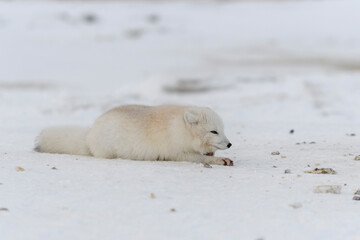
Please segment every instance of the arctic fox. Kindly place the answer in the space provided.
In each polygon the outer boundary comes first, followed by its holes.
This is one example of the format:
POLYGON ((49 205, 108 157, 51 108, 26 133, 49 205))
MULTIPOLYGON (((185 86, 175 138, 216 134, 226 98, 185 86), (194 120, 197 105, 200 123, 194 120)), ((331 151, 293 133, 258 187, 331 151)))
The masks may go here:
POLYGON ((158 106, 126 105, 112 109, 98 118, 90 129, 78 127, 54 127, 43 130, 37 139, 35 150, 39 152, 56 153, 61 153, 92 156, 100 158, 118 158, 138 160, 151 160, 158 161, 162 160, 179 161, 185 161, 233 166, 233 161, 227 158, 219 157, 214 157, 214 152, 219 149, 223 150, 231 147, 231 144, 224 134, 224 127, 221 119, 211 108, 188 106, 162 105, 158 106))

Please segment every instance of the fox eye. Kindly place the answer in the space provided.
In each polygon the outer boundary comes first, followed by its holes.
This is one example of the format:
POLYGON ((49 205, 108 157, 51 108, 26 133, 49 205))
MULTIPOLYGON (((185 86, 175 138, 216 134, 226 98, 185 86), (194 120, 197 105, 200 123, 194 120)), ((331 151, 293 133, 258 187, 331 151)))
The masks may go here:
POLYGON ((211 133, 215 134, 219 134, 218 133, 217 131, 211 131, 211 133))

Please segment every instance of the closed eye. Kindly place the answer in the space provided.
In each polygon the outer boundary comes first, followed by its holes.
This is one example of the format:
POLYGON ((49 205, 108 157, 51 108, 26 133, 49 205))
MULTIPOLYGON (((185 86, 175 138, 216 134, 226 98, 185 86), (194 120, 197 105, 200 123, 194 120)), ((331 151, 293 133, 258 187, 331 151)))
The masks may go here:
POLYGON ((211 131, 211 133, 215 134, 219 134, 218 133, 217 131, 211 131))

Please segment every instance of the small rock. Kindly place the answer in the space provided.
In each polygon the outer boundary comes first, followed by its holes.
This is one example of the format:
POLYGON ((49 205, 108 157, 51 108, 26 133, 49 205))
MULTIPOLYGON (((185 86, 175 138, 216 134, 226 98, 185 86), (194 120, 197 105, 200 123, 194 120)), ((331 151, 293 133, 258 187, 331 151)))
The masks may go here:
POLYGON ((276 168, 278 167, 274 165, 273 167, 272 165, 272 168, 276 168))
POLYGON ((316 186, 313 191, 315 193, 325 193, 340 194, 341 192, 342 186, 340 185, 318 185, 320 186, 316 186))
POLYGON ((292 203, 294 204, 289 204, 289 206, 295 209, 298 209, 302 207, 302 204, 300 203, 292 203))
POLYGON ((212 168, 212 166, 210 164, 206 163, 205 164, 204 162, 203 167, 208 168, 212 168))
POLYGON ((360 159, 360 154, 358 157, 357 155, 354 159, 354 160, 359 161, 360 159))
POLYGON ((297 144, 296 142, 296 145, 300 145, 299 141, 297 144))
POLYGON ((57 168, 55 167, 50 168, 53 170, 57 170, 57 168))
POLYGON ((359 189, 353 194, 356 195, 360 195, 360 189, 359 189))
POLYGON ((317 142, 313 141, 308 144, 317 144, 315 143, 317 142))
POLYGON ((289 133, 292 134, 293 134, 295 130, 293 129, 291 129, 289 133))
POLYGON ((152 199, 155 199, 155 194, 153 193, 151 193, 150 196, 152 199))
POLYGON ((360 196, 357 195, 353 197, 353 200, 360 201, 360 196))
POLYGON ((175 212, 177 210, 175 208, 171 208, 170 210, 171 212, 175 212))
POLYGON ((147 19, 147 21, 154 24, 158 22, 160 19, 161 18, 157 15, 155 14, 151 14, 149 15, 148 15, 146 19, 147 19))
POLYGON ((286 174, 290 174, 291 172, 291 170, 289 169, 287 169, 283 172, 286 174))
POLYGON ((25 169, 19 166, 18 165, 15 169, 17 170, 15 171, 25 171, 25 169))
POLYGON ((356 136, 356 134, 355 133, 351 133, 350 136, 356 136))
POLYGON ((0 208, 0 211, 8 211, 8 208, 0 208))
POLYGON ((271 152, 271 155, 280 155, 280 152, 278 151, 273 151, 275 152, 271 152))
POLYGON ((142 29, 139 29, 135 28, 133 29, 128 29, 125 33, 127 37, 134 39, 136 39, 140 38, 143 34, 144 33, 142 29))
POLYGON ((92 24, 96 22, 97 22, 98 19, 96 15, 89 13, 87 15, 86 13, 83 17, 83 20, 88 23, 91 24, 92 24))

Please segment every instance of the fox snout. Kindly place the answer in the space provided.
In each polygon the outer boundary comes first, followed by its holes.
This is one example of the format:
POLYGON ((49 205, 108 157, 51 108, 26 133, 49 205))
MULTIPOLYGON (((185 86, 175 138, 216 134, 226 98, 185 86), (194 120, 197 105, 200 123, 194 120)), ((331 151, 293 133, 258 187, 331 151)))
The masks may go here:
POLYGON ((224 150, 230 148, 232 146, 232 142, 231 144, 228 140, 224 142, 219 143, 221 144, 213 145, 219 149, 224 150))

